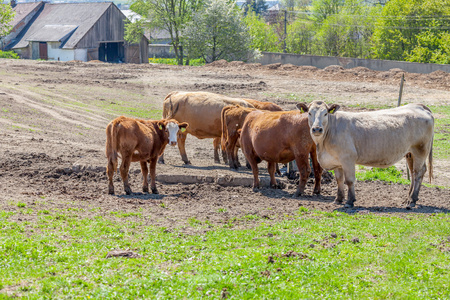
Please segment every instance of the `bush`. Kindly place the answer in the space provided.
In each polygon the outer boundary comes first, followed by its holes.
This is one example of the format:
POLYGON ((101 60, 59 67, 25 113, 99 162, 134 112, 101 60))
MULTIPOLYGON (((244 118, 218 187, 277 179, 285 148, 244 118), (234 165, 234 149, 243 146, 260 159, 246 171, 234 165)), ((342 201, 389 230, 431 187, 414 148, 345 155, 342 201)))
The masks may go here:
MULTIPOLYGON (((177 60, 174 58, 149 58, 149 63, 165 64, 172 65, 178 65, 177 60)), ((189 64, 191 66, 201 66, 205 64, 205 62, 203 58, 198 58, 200 59, 190 59, 189 64)))
POLYGON ((18 54, 12 51, 1 51, 0 49, 0 58, 7 58, 14 59, 18 59, 20 58, 18 54))

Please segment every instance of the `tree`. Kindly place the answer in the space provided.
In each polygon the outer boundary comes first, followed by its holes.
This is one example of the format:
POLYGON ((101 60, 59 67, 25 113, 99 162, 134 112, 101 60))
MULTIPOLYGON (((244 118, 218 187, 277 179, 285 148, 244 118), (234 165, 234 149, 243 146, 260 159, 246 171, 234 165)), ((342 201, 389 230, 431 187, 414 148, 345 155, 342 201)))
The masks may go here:
POLYGON ((244 19, 245 24, 248 28, 249 33, 251 37, 251 43, 250 47, 255 50, 264 51, 277 52, 282 51, 277 34, 275 33, 274 28, 264 22, 264 19, 256 14, 255 12, 250 12, 244 19))
POLYGON ((129 22, 126 26, 131 28, 127 31, 131 34, 127 37, 132 40, 132 32, 139 32, 136 27, 139 25, 144 26, 149 29, 156 29, 167 30, 170 34, 172 43, 177 60, 180 65, 183 63, 183 45, 181 33, 183 30, 186 23, 190 21, 193 14, 203 6, 203 0, 133 0, 130 9, 146 18, 146 22, 141 22, 137 25, 129 22))
POLYGON ((343 6, 344 6, 345 0, 313 0, 312 2, 312 6, 313 18, 314 18, 316 22, 322 22, 328 17, 331 15, 335 15, 339 13, 343 6))
POLYGON ((9 25, 12 20, 13 20, 15 13, 12 8, 9 4, 0 4, 0 37, 6 36, 9 32, 11 29, 11 25, 9 25))
POLYGON ((225 0, 212 0, 201 9, 195 13, 192 19, 187 25, 183 33, 188 49, 190 57, 201 56, 208 63, 221 59, 232 60, 247 60, 251 54, 250 43, 251 45, 251 38, 243 19, 242 12, 235 6, 234 2, 229 2, 225 0))
POLYGON ((426 53, 437 51, 436 47, 439 43, 432 42, 434 36, 441 38, 441 33, 449 33, 450 23, 450 0, 391 0, 387 2, 382 11, 381 16, 376 23, 376 28, 373 35, 372 42, 373 58, 399 60, 411 59, 425 62, 432 56, 426 53), (417 57, 421 52, 424 56, 421 58, 417 57))

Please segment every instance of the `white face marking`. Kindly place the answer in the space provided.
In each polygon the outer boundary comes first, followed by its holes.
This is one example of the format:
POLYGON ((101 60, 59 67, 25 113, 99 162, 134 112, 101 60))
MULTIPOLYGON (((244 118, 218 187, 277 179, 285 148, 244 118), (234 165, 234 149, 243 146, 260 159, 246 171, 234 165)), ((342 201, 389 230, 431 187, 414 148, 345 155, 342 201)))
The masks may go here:
POLYGON ((169 122, 166 126, 166 130, 168 131, 169 135, 169 143, 171 146, 175 146, 177 143, 177 134, 179 130, 179 125, 173 122, 169 122))

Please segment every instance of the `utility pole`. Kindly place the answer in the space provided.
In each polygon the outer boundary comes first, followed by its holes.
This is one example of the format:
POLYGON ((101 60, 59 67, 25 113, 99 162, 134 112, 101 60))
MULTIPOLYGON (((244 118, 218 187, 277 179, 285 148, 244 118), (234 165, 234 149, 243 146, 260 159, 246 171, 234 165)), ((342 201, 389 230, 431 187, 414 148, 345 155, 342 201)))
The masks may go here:
POLYGON ((287 33, 287 11, 285 8, 284 13, 284 48, 283 52, 286 53, 287 51, 286 43, 287 33))

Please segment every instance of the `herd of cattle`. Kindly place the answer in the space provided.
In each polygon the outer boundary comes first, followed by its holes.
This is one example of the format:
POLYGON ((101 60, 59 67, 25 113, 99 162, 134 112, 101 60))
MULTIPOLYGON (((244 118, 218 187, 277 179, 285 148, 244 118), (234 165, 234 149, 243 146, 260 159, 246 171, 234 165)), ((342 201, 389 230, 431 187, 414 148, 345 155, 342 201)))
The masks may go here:
POLYGON ((295 196, 302 195, 311 170, 308 158, 311 157, 315 179, 314 193, 319 194, 322 174, 322 169, 334 170, 338 188, 335 203, 342 204, 344 197, 344 182, 348 188, 348 197, 345 207, 353 207, 355 200, 355 164, 382 168, 389 167, 405 156, 411 175, 411 183, 406 208, 414 207, 417 200, 422 180, 427 169, 426 164, 427 157, 429 162, 429 181, 432 177, 432 150, 434 126, 434 119, 429 108, 420 104, 410 104, 397 108, 366 112, 342 112, 337 104, 329 105, 321 101, 314 101, 309 104, 299 103, 296 111, 284 111, 276 104, 248 99, 238 99, 207 92, 172 92, 165 97, 163 104, 163 119, 158 121, 133 119, 121 116, 109 123, 106 129, 106 155, 108 160, 107 171, 109 182, 109 194, 114 194, 113 176, 117 169, 119 155, 121 159, 120 172, 126 194, 132 193, 128 179, 128 173, 131 162, 140 162, 143 176, 143 191, 148 192, 148 163, 150 167, 151 191, 156 194, 156 162, 164 163, 163 153, 167 144, 178 147, 184 164, 190 164, 185 148, 187 133, 199 138, 213 138, 215 162, 220 163, 219 150, 221 146, 224 163, 229 163, 231 168, 237 169, 240 165, 237 155, 238 147, 240 147, 254 176, 253 190, 259 189, 258 164, 263 160, 267 161, 271 187, 276 187, 275 173, 278 169, 278 163, 287 163, 295 159, 299 170, 299 183, 295 196))

